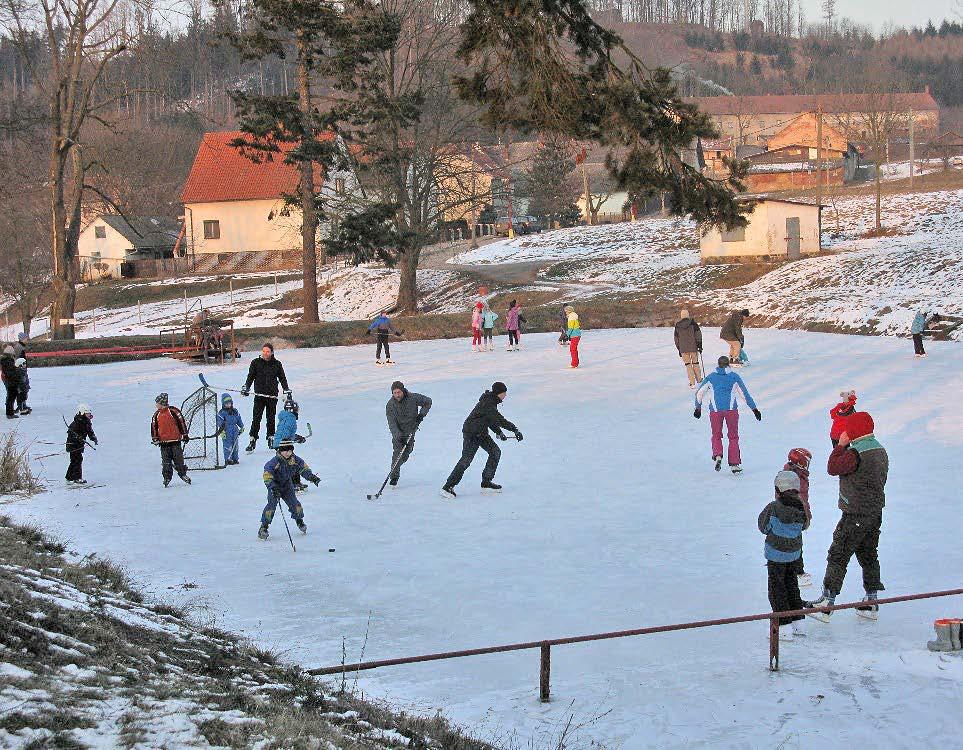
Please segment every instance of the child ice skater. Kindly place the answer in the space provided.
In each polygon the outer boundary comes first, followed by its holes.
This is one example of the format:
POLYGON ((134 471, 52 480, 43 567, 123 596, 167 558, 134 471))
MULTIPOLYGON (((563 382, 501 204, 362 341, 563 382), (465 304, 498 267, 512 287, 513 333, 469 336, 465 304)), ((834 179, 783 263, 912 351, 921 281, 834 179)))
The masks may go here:
POLYGON ((283 500, 298 528, 304 535, 308 532, 303 517, 303 507, 296 497, 295 478, 302 475, 318 487, 320 480, 303 460, 295 455, 293 441, 287 440, 277 443, 277 455, 264 465, 263 479, 268 493, 267 503, 262 511, 261 522, 258 534, 259 539, 266 540, 269 536, 269 528, 279 501, 283 500))
POLYGON ((493 334, 495 323, 499 316, 486 304, 483 309, 482 314, 482 345, 481 350, 494 351, 493 334))
POLYGON ((482 351, 482 338, 483 316, 484 305, 482 301, 478 301, 473 309, 471 322, 472 334, 472 351, 477 352, 482 351))
POLYGON ((222 407, 216 416, 216 434, 222 435, 223 453, 226 465, 237 465, 239 461, 239 440, 244 428, 243 420, 238 410, 234 407, 232 397, 225 392, 221 398, 222 407))
POLYGON ((82 485, 87 483, 82 474, 83 455, 88 439, 95 445, 99 443, 92 427, 92 421, 93 415, 90 407, 83 403, 78 405, 77 412, 68 428, 65 448, 70 457, 69 465, 65 477, 67 483, 82 485))
MULTIPOLYGON (((800 480, 795 472, 782 470, 775 477, 775 499, 764 508, 758 519, 758 529, 766 535, 764 551, 767 562, 769 599, 773 612, 796 610, 806 608, 800 595, 795 566, 802 553, 802 531, 806 522, 806 513, 800 497, 800 480)), ((803 615, 779 618, 779 640, 791 641, 795 635, 806 635, 800 621, 805 619, 803 615)))
POLYGON ((855 405, 857 400, 857 396, 855 390, 849 390, 840 392, 841 401, 834 406, 829 412, 832 422, 830 433, 831 442, 834 448, 837 446, 840 436, 845 430, 845 423, 847 418, 855 413, 855 405))
MULTIPOLYGON (((802 530, 808 529, 812 519, 811 507, 809 501, 809 468, 812 456, 811 452, 804 448, 795 448, 789 451, 787 462, 784 466, 784 470, 793 472, 799 477, 800 483, 799 495, 807 518, 802 530)), ((802 551, 794 567, 797 575, 797 579, 800 587, 810 586, 812 581, 811 575, 805 572, 802 551)))
POLYGON ((372 331, 376 331, 377 335, 376 354, 376 365, 381 365, 385 364, 390 365, 394 364, 390 354, 389 339, 389 335, 393 333, 400 338, 402 332, 397 331, 392 325, 389 317, 384 313, 380 313, 373 321, 365 334, 369 336, 372 331), (385 359, 383 362, 380 355, 384 348, 385 359))

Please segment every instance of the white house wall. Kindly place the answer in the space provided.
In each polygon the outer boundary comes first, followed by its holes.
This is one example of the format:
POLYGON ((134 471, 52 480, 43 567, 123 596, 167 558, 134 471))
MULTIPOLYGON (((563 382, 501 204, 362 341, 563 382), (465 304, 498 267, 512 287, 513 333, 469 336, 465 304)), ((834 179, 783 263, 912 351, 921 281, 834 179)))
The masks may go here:
POLYGON ((718 229, 712 228, 700 241, 701 254, 704 259, 739 258, 758 256, 787 256, 786 219, 790 217, 800 217, 800 253, 817 253, 820 249, 819 224, 819 212, 818 207, 772 201, 762 201, 757 204, 746 228, 744 242, 722 242, 722 235, 718 229))

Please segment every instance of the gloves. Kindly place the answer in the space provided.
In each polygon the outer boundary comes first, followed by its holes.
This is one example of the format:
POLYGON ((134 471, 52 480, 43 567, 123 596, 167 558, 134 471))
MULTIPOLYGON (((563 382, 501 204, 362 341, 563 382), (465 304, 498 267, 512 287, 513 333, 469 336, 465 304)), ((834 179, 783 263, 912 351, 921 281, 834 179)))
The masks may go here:
POLYGON ((299 443, 305 443, 307 439, 303 436, 299 435, 295 435, 294 440, 294 442, 299 443))
POLYGON ((245 397, 249 396, 249 388, 246 386, 240 390, 240 394, 245 397))
POLYGON ((424 414, 418 414, 415 419, 416 423, 420 425, 423 420, 425 416, 424 414))
POLYGON ((93 437, 91 438, 94 445, 99 445, 99 442, 97 438, 95 437, 93 437))
POLYGON ((760 410, 758 409, 753 409, 752 411, 757 421, 761 421, 762 419, 762 415, 760 410))
POLYGON ((703 349, 700 345, 698 348, 698 353, 700 353, 700 355, 703 351, 703 349))
POLYGON ((152 439, 151 443, 155 446, 159 446, 160 445, 160 441, 155 439, 152 439))
POLYGON ((700 419, 702 411, 701 406, 697 406, 694 410, 693 415, 696 419, 700 419))
POLYGON ((500 432, 497 435, 498 438, 503 441, 507 441, 507 439, 508 439, 506 435, 500 432))
POLYGON ((314 477, 314 478, 310 480, 316 487, 320 485, 320 478, 316 477, 314 477))
POLYGON ((190 437, 186 435, 184 436, 183 436, 182 440, 185 445, 189 443, 190 439, 190 437))
POLYGON ((517 430, 514 432, 516 438, 520 443, 523 439, 523 436, 521 432, 517 430))
POLYGON ((395 334, 397 337, 401 337, 402 335, 402 333, 400 332, 395 332, 395 334))
POLYGON ((283 391, 283 392, 285 396, 290 398, 292 395, 292 390, 288 389, 287 389, 283 391))

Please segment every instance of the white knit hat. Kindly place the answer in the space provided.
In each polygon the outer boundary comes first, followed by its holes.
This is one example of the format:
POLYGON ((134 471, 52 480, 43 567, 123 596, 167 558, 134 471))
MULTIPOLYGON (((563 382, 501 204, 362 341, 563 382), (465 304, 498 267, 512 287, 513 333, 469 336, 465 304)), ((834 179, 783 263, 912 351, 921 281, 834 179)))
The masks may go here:
POLYGON ((77 414, 92 415, 92 411, 87 403, 79 403, 77 409, 77 414))

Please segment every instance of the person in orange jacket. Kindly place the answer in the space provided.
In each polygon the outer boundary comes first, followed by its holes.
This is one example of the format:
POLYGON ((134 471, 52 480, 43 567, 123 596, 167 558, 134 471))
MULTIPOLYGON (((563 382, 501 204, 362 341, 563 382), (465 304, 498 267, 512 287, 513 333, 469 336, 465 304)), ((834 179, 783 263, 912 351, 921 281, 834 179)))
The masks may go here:
POLYGON ((153 444, 159 446, 162 460, 162 474, 164 487, 168 486, 172 478, 175 466, 180 479, 187 484, 191 484, 184 458, 182 444, 186 445, 189 441, 188 429, 181 411, 177 408, 169 405, 168 393, 161 393, 155 399, 156 409, 151 421, 151 435, 153 444))

